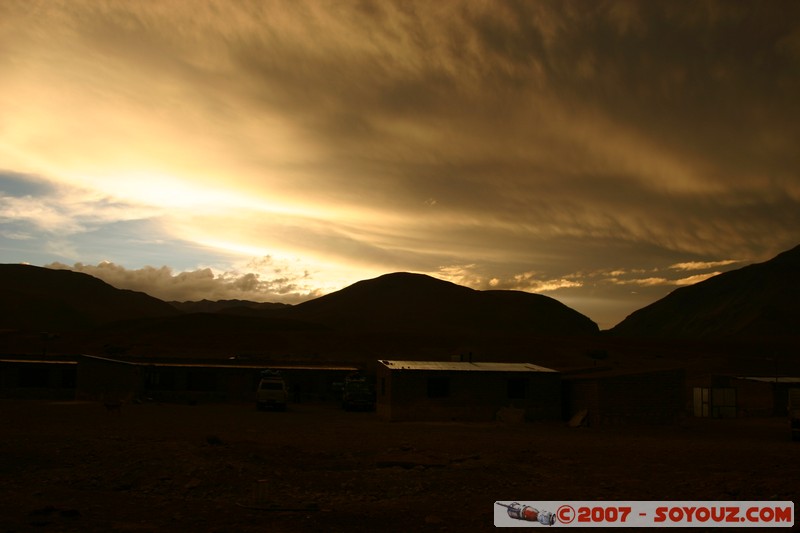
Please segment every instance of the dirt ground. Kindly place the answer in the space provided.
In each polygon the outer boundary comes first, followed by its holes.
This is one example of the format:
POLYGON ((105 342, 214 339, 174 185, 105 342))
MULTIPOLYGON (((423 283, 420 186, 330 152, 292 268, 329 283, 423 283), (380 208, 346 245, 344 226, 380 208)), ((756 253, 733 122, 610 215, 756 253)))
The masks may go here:
POLYGON ((283 531, 477 531, 492 528, 494 501, 595 500, 800 500, 800 443, 790 441, 787 421, 781 418, 729 420, 688 419, 675 427, 570 428, 561 423, 502 424, 386 423, 372 413, 344 412, 333 405, 293 404, 287 412, 259 412, 250 404, 204 405, 124 405, 120 412, 106 410, 100 403, 0 399, 0 533, 38 531, 208 531, 212 532, 283 531))

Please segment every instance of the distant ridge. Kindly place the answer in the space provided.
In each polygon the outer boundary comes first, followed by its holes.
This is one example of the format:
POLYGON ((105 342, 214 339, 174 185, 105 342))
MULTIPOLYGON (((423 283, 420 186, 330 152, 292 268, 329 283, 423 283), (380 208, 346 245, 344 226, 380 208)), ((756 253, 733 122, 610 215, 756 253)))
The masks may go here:
POLYGON ((697 284, 677 289, 662 299, 633 313, 609 331, 610 335, 623 337, 692 339, 751 338, 773 338, 800 337, 800 245, 765 262, 751 265, 715 276, 697 284))
POLYGON ((174 301, 167 302, 177 309, 185 313, 218 313, 245 316, 261 316, 285 309, 290 304, 263 302, 255 302, 244 300, 225 300, 213 301, 205 299, 198 301, 186 301, 182 302, 174 301))
POLYGON ((587 317, 549 297, 517 291, 478 291, 425 275, 401 272, 358 282, 341 290, 286 309, 281 315, 322 323, 333 328, 351 330, 394 331, 514 331, 552 335, 584 335, 598 333, 598 326, 587 317))

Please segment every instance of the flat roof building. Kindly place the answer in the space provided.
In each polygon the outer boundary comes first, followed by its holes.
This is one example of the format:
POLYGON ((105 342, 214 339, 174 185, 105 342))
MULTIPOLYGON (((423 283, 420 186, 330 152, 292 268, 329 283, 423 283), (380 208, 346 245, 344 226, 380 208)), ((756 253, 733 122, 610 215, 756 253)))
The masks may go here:
POLYGON ((560 374, 555 370, 528 363, 458 362, 379 360, 376 368, 377 394, 376 409, 379 417, 393 421, 488 421, 518 417, 522 420, 559 419, 561 411, 560 374))

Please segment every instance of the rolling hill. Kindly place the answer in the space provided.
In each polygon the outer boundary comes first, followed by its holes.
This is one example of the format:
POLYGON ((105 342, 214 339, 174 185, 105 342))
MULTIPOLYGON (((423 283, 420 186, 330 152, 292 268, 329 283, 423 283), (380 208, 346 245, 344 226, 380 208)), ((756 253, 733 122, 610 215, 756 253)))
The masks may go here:
POLYGON ((609 331, 609 335, 622 337, 692 339, 755 338, 782 338, 797 337, 800 333, 800 245, 768 261, 721 274, 694 285, 679 288, 660 300, 633 313, 609 331))
POLYGON ((175 316, 180 312, 165 302, 141 292, 117 289, 90 275, 66 270, 57 270, 19 264, 0 264, 0 329, 6 329, 56 332, 90 328, 100 325, 123 320, 175 316))
POLYGON ((406 354, 422 349, 460 344, 468 335, 471 339, 528 336, 594 336, 599 330, 594 322, 550 297, 514 291, 478 291, 423 275, 403 273, 388 274, 372 280, 366 280, 320 298, 293 306, 240 301, 167 303, 139 292, 117 289, 87 274, 22 265, 0 265, 0 350, 9 353, 43 349, 43 332, 54 335, 47 343, 51 351, 139 356, 168 355, 213 357, 238 353, 284 355, 340 354, 345 357, 360 353, 385 352, 390 345, 406 354))
POLYGON ((332 328, 353 331, 421 331, 440 332, 479 331, 513 331, 557 336, 562 335, 590 335, 598 332, 598 326, 587 317, 549 297, 517 291, 479 291, 420 274, 394 273, 358 282, 341 290, 283 310, 280 315, 324 324, 332 328))
MULTIPOLYGON (((140 292, 117 289, 87 274, 15 264, 0 265, 0 331, 59 333, 77 331, 94 346, 125 343, 125 337, 145 339, 153 351, 180 342, 185 348, 236 345, 253 352, 268 339, 296 339, 277 343, 286 346, 302 344, 304 352, 325 352, 333 342, 341 344, 341 333, 358 345, 357 338, 389 338, 381 335, 390 334, 399 339, 445 338, 454 339, 482 336, 496 339, 511 335, 560 338, 595 337, 599 327, 587 317, 547 296, 516 291, 479 291, 424 275, 399 272, 361 281, 339 291, 294 306, 233 300, 216 302, 164 302, 140 292), (323 343, 318 347, 310 344, 312 337, 323 343)), ((651 339, 797 339, 800 328, 800 245, 768 261, 721 274, 697 284, 680 288, 658 301, 635 312, 609 331, 603 332, 605 337, 651 339)))

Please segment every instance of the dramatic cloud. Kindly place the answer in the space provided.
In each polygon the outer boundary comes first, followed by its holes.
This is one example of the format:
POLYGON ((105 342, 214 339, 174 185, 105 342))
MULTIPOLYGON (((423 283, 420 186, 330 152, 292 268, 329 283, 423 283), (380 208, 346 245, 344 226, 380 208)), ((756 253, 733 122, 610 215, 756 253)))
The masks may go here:
POLYGON ((698 262, 697 261, 693 262, 678 263, 670 266, 669 268, 675 270, 699 270, 716 268, 731 265, 739 262, 735 260, 724 260, 722 261, 698 262))
POLYGON ((608 280, 619 285, 657 286, 683 286, 698 283, 721 273, 722 272, 711 272, 713 273, 702 274, 676 279, 669 279, 661 277, 638 278, 625 280, 615 279, 608 280))
MULTIPOLYGON (((577 308, 605 326, 625 316, 620 302, 641 303, 620 290, 651 283, 665 295, 679 271, 724 270, 770 257, 797 244, 800 221, 800 98, 800 4, 791 0, 675 2, 671 0, 590 2, 555 0, 338 2, 221 0, 147 2, 90 0, 53 1, 7 0, 0 3, 0 248, 4 261, 116 264, 136 272, 148 265, 166 265, 171 277, 213 268, 215 278, 266 255, 288 263, 290 286, 308 270, 322 292, 393 270, 425 272, 475 287, 540 291, 581 304, 577 308)), ((298 296, 312 286, 299 283, 298 296)))
POLYGON ((263 258, 258 268, 267 276, 251 272, 245 273, 225 271, 216 274, 210 267, 192 271, 175 273, 168 267, 147 267, 132 270, 110 262, 104 262, 97 265, 88 265, 77 263, 71 266, 59 263, 44 265, 48 268, 71 270, 91 275, 115 287, 144 292, 166 301, 185 301, 241 299, 255 301, 294 303, 321 295, 317 288, 309 286, 312 281, 306 272, 304 276, 285 275, 285 268, 278 265, 269 258, 263 258))

